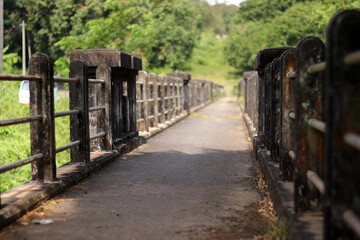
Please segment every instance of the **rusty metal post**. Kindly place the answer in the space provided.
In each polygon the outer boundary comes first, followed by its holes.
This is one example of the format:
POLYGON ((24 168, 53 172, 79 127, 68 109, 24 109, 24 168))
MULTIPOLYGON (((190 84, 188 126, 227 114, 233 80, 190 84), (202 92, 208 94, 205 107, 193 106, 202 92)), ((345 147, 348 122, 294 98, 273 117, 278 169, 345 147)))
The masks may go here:
POLYGON ((81 110, 79 115, 70 115, 70 138, 71 142, 78 141, 79 139, 80 143, 79 147, 71 148, 71 162, 83 162, 88 163, 90 160, 90 143, 89 120, 88 91, 88 78, 87 67, 84 62, 78 61, 72 61, 69 67, 69 76, 72 78, 77 78, 80 80, 75 84, 70 84, 69 88, 70 104, 70 110, 77 109, 81 110))
POLYGON ((30 123, 31 149, 31 155, 43 154, 43 159, 32 164, 32 180, 54 181, 56 178, 56 163, 55 140, 54 102, 54 91, 53 68, 53 64, 49 56, 39 53, 34 55, 30 58, 29 65, 29 75, 39 75, 43 79, 40 81, 30 81, 30 116, 42 115, 43 117, 42 121, 35 121, 30 123))
POLYGON ((281 73, 280 77, 281 85, 281 124, 280 147, 280 162, 279 166, 280 174, 281 179, 285 181, 293 181, 293 163, 294 161, 291 157, 290 151, 294 151, 294 145, 295 131, 294 133, 295 122, 291 113, 295 113, 295 79, 291 79, 288 74, 295 71, 295 50, 287 50, 282 54, 280 58, 281 64, 281 73))
POLYGON ((279 58, 275 58, 271 64, 271 86, 270 91, 271 91, 270 114, 270 152, 271 158, 273 162, 279 162, 280 157, 279 154, 280 137, 281 125, 281 108, 280 104, 281 94, 281 83, 280 78, 281 66, 279 58))
POLYGON ((265 123, 266 105, 266 91, 265 68, 267 64, 272 62, 274 58, 280 57, 282 53, 291 48, 285 47, 280 48, 272 48, 266 49, 259 51, 254 61, 254 70, 258 71, 258 129, 258 136, 256 140, 256 148, 258 147, 263 148, 265 143, 266 133, 265 123))
POLYGON ((350 141, 349 136, 353 136, 352 139, 359 139, 360 127, 359 121, 360 105, 360 72, 359 57, 355 54, 350 57, 352 53, 356 52, 360 50, 360 12, 359 10, 348 10, 340 13, 331 19, 327 31, 326 66, 325 79, 325 119, 326 123, 325 144, 325 178, 327 205, 325 228, 325 235, 324 239, 358 239, 353 229, 345 223, 344 216, 347 210, 351 210, 358 217, 360 217, 360 176, 359 172, 360 166, 360 152, 355 141, 350 141))
POLYGON ((263 121, 264 125, 264 142, 265 146, 269 151, 271 148, 271 121, 272 123, 271 114, 271 108, 273 100, 272 91, 272 64, 268 63, 265 68, 264 79, 265 88, 264 91, 264 106, 265 112, 263 117, 264 117, 263 121))
POLYGON ((319 38, 313 37, 308 37, 301 40, 298 44, 296 50, 296 77, 295 81, 296 95, 296 102, 295 113, 296 117, 295 132, 296 137, 295 144, 296 159, 294 167, 295 191, 295 206, 297 210, 308 210, 310 207, 314 209, 318 208, 320 203, 320 194, 312 184, 307 180, 307 171, 311 170, 317 173, 323 179, 323 133, 309 126, 308 121, 312 119, 323 121, 323 91, 324 73, 309 74, 308 70, 312 65, 320 63, 324 61, 324 54, 325 48, 323 43, 319 38))

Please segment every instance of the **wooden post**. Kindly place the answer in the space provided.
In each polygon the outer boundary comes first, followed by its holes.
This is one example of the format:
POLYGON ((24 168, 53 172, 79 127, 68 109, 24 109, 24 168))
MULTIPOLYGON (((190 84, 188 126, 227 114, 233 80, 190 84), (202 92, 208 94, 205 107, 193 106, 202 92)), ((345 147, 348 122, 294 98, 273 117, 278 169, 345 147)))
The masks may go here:
POLYGON ((35 180, 54 181, 56 178, 56 163, 55 140, 54 102, 54 94, 53 65, 50 57, 44 54, 39 53, 32 56, 29 63, 29 74, 34 75, 38 75, 42 77, 42 81, 30 81, 30 116, 42 115, 43 117, 42 121, 30 122, 31 148, 31 155, 43 154, 43 159, 32 164, 32 179, 35 180))

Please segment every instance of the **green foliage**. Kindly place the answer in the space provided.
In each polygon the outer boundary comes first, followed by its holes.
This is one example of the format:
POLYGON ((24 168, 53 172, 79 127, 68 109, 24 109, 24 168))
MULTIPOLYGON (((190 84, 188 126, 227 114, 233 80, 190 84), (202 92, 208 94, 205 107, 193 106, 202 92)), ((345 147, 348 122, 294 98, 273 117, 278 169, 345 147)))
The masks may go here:
POLYGON ((231 92, 232 86, 236 84, 239 78, 234 68, 229 65, 223 52, 224 40, 216 36, 214 32, 209 31, 202 33, 201 38, 197 44, 197 46, 194 50, 192 59, 190 60, 189 65, 187 70, 192 76, 192 78, 200 78, 208 80, 220 85, 223 85, 228 93, 231 92))
POLYGON ((232 5, 220 4, 216 4, 212 6, 205 1, 200 1, 197 3, 201 13, 202 17, 202 21, 204 26, 205 31, 209 31, 209 30, 213 31, 216 35, 225 35, 229 34, 232 21, 233 18, 236 14, 238 10, 238 6, 232 5))
POLYGON ((7 53, 8 49, 9 49, 9 45, 3 49, 4 56, 3 54, 3 72, 9 74, 13 74, 18 73, 21 71, 15 67, 16 64, 21 61, 21 58, 15 53, 7 53))
MULTIPOLYGON (((4 127, 0 127, 0 166, 2 166, 27 158, 31 156, 30 140, 30 123, 22 124, 4 127)), ((2 107, 0 109, 0 120, 4 120, 29 116, 29 105, 19 104, 19 90, 20 82, 7 82, 0 82, 0 92, 4 93, 0 97, 0 103, 2 107)), ((1 174, 0 175, 0 192, 3 192, 31 179, 31 168, 29 164, 20 168, 1 174)), ((64 118, 57 118, 55 123, 56 143, 57 147, 70 143, 69 126, 69 117, 64 118)), ((69 99, 67 95, 59 92, 59 101, 55 103, 55 111, 63 111, 69 109, 69 99)), ((69 150, 68 151, 57 154, 57 166, 61 166, 65 163, 70 161, 69 150)))
POLYGON ((27 31, 33 35, 33 48, 38 52, 43 52, 49 54, 54 59, 56 59, 63 56, 63 51, 54 44, 62 38, 70 33, 82 33, 84 30, 83 25, 90 19, 98 18, 103 15, 103 0, 89 0, 85 1, 77 0, 18 0, 16 3, 19 9, 26 9, 25 19, 27 23, 27 31))
POLYGON ((126 1, 121 1, 107 0, 105 3, 105 8, 109 13, 108 17, 103 17, 86 22, 85 31, 79 34, 74 32, 68 36, 62 38, 56 45, 67 53, 78 48, 106 48, 119 49, 126 52, 137 55, 143 58, 144 63, 154 68, 162 66, 169 65, 174 69, 182 69, 191 55, 197 39, 200 33, 199 13, 195 6, 187 0, 182 0, 178 1, 170 0, 153 1, 147 0, 138 1, 134 0, 126 1))
POLYGON ((342 9, 354 7, 360 7, 360 2, 355 2, 348 0, 299 1, 289 0, 284 1, 280 0, 274 1, 267 0, 265 4, 263 0, 249 0, 241 3, 236 19, 236 24, 233 25, 232 31, 226 42, 225 53, 230 64, 235 67, 240 71, 249 70, 253 68, 253 62, 259 50, 266 48, 287 46, 296 47, 297 42, 306 36, 310 35, 319 37, 325 41, 326 27, 331 17, 336 13, 342 9))

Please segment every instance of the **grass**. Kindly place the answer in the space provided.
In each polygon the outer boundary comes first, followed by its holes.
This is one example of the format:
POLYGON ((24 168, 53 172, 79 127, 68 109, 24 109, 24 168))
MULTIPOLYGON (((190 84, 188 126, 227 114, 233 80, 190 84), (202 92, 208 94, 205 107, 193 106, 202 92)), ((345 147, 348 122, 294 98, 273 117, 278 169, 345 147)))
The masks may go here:
MULTIPOLYGON (((0 127, 0 166, 2 166, 27 158, 31 156, 30 136, 30 123, 22 124, 4 127, 0 127)), ((21 82, 11 82, 5 81, 0 83, 0 90, 2 94, 0 97, 1 110, 0 108, 0 120, 4 120, 29 116, 29 106, 18 102, 19 86, 21 82)), ((31 179, 31 166, 29 164, 2 174, 0 174, 0 192, 6 191, 14 187, 31 179)), ((58 147, 66 144, 70 142, 69 126, 69 117, 64 117, 55 119, 56 146, 58 147)), ((59 100, 55 104, 55 111, 63 111, 69 109, 69 101, 68 94, 59 94, 59 100)), ((69 149, 67 151, 57 154, 57 166, 60 166, 70 161, 69 149)))

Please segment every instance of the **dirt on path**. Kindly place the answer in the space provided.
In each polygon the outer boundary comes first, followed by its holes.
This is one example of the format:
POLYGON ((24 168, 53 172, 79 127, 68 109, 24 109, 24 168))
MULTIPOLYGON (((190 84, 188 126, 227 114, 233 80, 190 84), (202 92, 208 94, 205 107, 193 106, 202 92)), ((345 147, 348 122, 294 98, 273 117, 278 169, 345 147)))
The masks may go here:
POLYGON ((0 232, 0 239, 60 239, 198 239, 252 239, 257 236, 262 236, 273 219, 272 204, 260 190, 262 186, 249 151, 249 143, 237 104, 225 101, 221 101, 210 105, 148 141, 148 143, 104 168, 96 174, 62 194, 40 206, 0 232))

